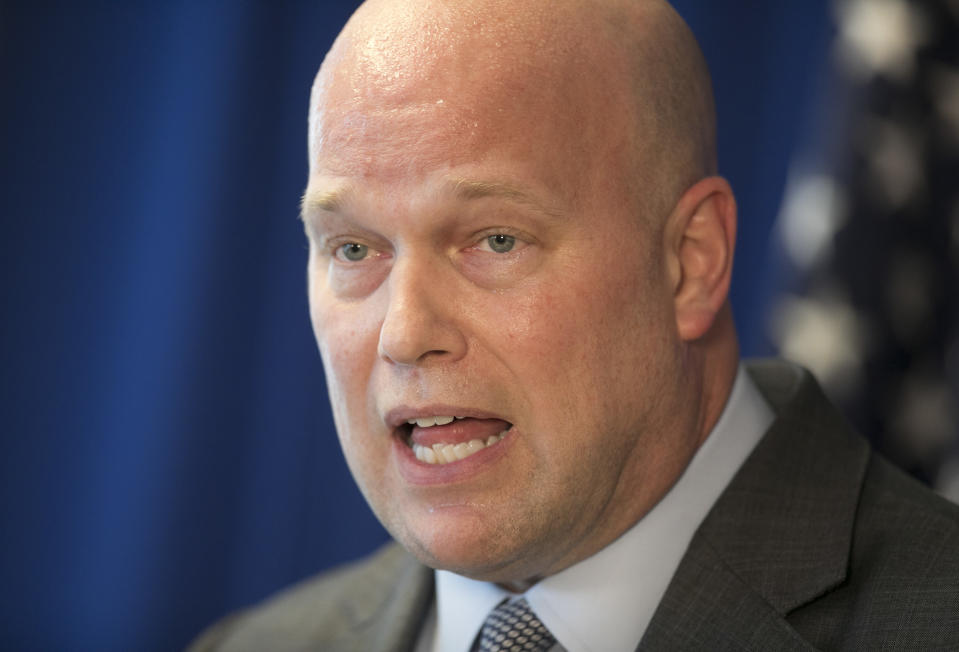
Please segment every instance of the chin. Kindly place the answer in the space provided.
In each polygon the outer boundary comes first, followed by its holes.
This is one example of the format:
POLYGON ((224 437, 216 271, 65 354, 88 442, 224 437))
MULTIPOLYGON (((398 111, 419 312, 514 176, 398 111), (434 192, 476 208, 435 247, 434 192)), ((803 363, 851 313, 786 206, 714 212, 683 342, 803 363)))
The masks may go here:
POLYGON ((453 572, 476 580, 495 582, 513 581, 517 575, 524 577, 530 575, 514 572, 518 568, 527 565, 523 563, 523 547, 503 528, 482 528, 470 527, 457 519, 448 519, 443 523, 434 523, 432 527, 420 529, 404 528, 403 533, 395 532, 394 537, 424 564, 435 569, 453 572))

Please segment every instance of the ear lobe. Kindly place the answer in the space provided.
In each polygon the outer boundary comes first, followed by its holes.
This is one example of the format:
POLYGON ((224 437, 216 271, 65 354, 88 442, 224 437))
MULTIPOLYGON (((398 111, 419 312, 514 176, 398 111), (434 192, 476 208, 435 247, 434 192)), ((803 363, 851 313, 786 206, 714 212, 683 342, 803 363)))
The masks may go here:
POLYGON ((719 177, 709 177, 698 182, 683 195, 673 212, 666 233, 667 241, 668 271, 673 282, 675 311, 678 333, 684 341, 698 340, 709 331, 717 314, 726 301, 730 284, 736 231, 736 205, 734 196, 727 181, 719 177))

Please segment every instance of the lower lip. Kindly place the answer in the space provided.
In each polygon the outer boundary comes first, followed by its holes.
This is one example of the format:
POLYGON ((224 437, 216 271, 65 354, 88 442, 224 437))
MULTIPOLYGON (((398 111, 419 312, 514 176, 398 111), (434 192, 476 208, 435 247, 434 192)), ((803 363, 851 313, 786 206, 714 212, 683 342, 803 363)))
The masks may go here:
POLYGON ((506 453, 514 437, 513 428, 508 435, 495 444, 477 452, 464 459, 444 464, 431 464, 418 460, 403 436, 397 434, 393 438, 394 452, 401 476, 410 484, 424 486, 450 484, 466 481, 484 472, 506 453))

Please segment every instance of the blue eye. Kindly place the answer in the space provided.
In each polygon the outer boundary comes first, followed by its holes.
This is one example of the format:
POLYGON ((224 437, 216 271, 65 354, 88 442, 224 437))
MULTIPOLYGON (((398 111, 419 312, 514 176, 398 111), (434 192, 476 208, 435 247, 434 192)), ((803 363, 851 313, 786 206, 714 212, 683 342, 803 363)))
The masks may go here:
POLYGON ((341 246, 339 250, 344 258, 349 261, 354 262, 361 261, 367 257, 369 252, 369 247, 358 243, 348 243, 341 246))
POLYGON ((510 251, 514 248, 516 239, 515 237, 503 234, 496 234, 491 236, 487 237, 487 242, 491 250, 497 253, 506 253, 510 251))

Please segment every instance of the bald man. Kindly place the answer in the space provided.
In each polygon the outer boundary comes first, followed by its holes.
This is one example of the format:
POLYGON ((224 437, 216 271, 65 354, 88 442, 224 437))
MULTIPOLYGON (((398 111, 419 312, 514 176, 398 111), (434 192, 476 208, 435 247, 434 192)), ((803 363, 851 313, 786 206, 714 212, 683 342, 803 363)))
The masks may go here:
POLYGON ((312 324, 322 356, 337 430, 350 469, 377 516, 398 542, 356 565, 313 580, 209 630, 195 650, 586 650, 959 648, 959 518, 956 511, 888 466, 849 430, 804 371, 777 361, 741 366, 728 298, 736 225, 734 193, 716 171, 714 114, 708 72, 691 33, 670 6, 657 0, 369 0, 351 18, 321 66, 310 101, 310 174, 303 202, 312 324))

